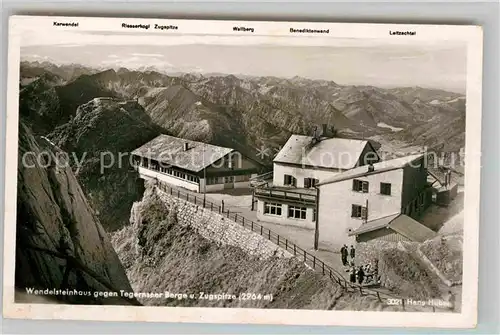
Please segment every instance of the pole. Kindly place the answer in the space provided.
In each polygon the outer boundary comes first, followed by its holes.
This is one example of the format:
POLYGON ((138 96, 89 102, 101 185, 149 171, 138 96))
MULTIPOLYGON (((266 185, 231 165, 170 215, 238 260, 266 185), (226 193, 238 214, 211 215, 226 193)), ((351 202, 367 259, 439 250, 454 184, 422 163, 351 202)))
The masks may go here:
POLYGON ((251 202, 252 200, 251 207, 251 211, 254 211, 254 205, 255 199, 254 201, 255 194, 254 196, 255 192, 255 190, 256 189, 252 188, 252 198, 251 202))
POLYGON ((367 223, 368 219, 368 199, 366 199, 366 206, 365 204, 366 212, 365 217, 363 219, 365 224, 367 223))
POLYGON ((314 244, 314 249, 317 250, 318 250, 319 238, 319 199, 320 195, 319 188, 316 186, 314 186, 316 190, 316 194, 315 215, 315 225, 314 244))
POLYGON ((207 182, 206 175, 205 155, 205 143, 203 143, 203 167, 204 165, 203 172, 204 185, 203 196, 203 203, 205 207, 206 199, 206 186, 207 182))

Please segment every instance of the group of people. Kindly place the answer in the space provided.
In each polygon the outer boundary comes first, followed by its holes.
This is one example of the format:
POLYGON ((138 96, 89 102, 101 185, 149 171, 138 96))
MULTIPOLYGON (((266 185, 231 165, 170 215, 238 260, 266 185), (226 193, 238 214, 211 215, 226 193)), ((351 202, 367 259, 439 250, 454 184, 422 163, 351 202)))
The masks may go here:
POLYGON ((344 243, 340 251, 341 256, 342 264, 347 267, 346 272, 349 272, 349 278, 351 283, 357 283, 361 285, 364 283, 376 283, 379 281, 378 270, 378 263, 376 260, 373 268, 371 263, 366 264, 356 267, 355 262, 355 249, 352 244, 349 249, 344 243), (350 255, 350 262, 348 259, 350 255))
POLYGON ((354 264, 355 254, 355 249, 353 245, 350 246, 350 249, 344 244, 340 251, 341 255, 341 259, 344 266, 346 266, 349 264, 348 259, 349 255, 351 257, 351 261, 350 264, 354 264))
POLYGON ((359 285, 366 284, 372 284, 379 283, 378 267, 376 262, 375 265, 372 269, 372 265, 369 263, 356 268, 353 264, 347 271, 350 273, 350 283, 354 283, 358 282, 359 285))

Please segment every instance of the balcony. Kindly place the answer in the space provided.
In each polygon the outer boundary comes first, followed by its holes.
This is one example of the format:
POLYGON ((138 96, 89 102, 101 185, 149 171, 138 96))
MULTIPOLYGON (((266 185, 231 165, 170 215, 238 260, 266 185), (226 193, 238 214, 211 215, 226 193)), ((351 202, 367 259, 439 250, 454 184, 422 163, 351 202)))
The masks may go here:
POLYGON ((273 187, 271 188, 254 188, 254 195, 256 198, 263 199, 280 202, 287 202, 310 206, 316 206, 316 189, 285 188, 287 187, 273 187))

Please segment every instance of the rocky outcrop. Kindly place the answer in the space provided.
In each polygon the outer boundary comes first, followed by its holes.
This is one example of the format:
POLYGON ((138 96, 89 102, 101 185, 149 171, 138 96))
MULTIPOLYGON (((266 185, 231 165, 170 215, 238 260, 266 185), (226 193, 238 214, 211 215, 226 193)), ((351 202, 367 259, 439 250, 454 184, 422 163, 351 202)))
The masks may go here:
POLYGON ((433 274, 428 272, 426 267, 418 260, 406 251, 398 248, 386 249, 381 252, 381 256, 378 263, 381 285, 406 298, 418 299, 423 300, 441 298, 441 293, 436 279, 433 274))
POLYGON ((431 272, 418 256, 416 252, 421 244, 416 242, 392 242, 377 240, 373 240, 368 242, 358 243, 356 246, 356 265, 371 264, 372 267, 378 265, 378 272, 380 279, 380 285, 405 298, 422 299, 429 299, 440 298, 442 293, 439 287, 439 281, 435 275, 431 272))
POLYGON ((146 305, 165 306, 228 307, 261 308, 304 309, 371 310, 400 310, 400 306, 389 306, 368 295, 361 296, 358 291, 348 291, 328 277, 307 267, 298 259, 276 251, 276 246, 266 244, 260 235, 246 231, 242 227, 211 212, 206 213, 192 205, 158 193, 149 184, 141 202, 134 204, 130 225, 114 233, 112 241, 126 269, 135 292, 144 294, 139 300, 146 305))
POLYGON ((61 79, 48 73, 44 73, 32 81, 28 84, 21 88, 19 95, 19 111, 25 122, 35 134, 45 135, 55 126, 68 119, 60 108, 60 103, 55 86, 61 79))
POLYGON ((136 183, 137 175, 133 169, 130 152, 159 135, 163 130, 153 124, 148 116, 136 101, 124 101, 107 98, 96 98, 78 107, 75 117, 69 122, 53 130, 48 136, 55 144, 71 154, 72 167, 92 206, 96 211, 101 222, 107 231, 113 231, 122 227, 127 224, 133 202, 139 200, 142 196, 143 189, 141 185, 136 183))
POLYGON ((418 255, 431 271, 435 273, 447 286, 452 286, 462 284, 463 268, 463 237, 460 233, 455 235, 441 236, 423 243, 417 250, 418 255))
MULTIPOLYGON (((43 138, 35 138, 28 127, 21 121, 19 131, 19 149, 17 203, 16 260, 15 281, 16 289, 25 294, 32 288, 47 292, 41 294, 69 303, 110 304, 127 304, 124 300, 117 298, 101 298, 94 296, 95 292, 106 292, 123 290, 128 292, 132 291, 124 269, 110 242, 109 238, 89 204, 72 171, 64 157, 64 153, 43 138), (60 293, 68 288, 73 294, 60 293)), ((23 300, 30 299, 28 294, 23 300)))

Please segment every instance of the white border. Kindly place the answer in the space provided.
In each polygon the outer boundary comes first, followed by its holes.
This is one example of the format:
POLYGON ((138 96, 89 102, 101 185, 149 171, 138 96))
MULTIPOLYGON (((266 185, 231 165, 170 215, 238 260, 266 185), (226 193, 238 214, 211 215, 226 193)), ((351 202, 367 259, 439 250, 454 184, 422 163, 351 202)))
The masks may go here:
MULTIPOLYGON (((481 110, 483 33, 480 26, 426 25, 287 22, 184 20, 172 20, 128 18, 108 18, 12 16, 9 23, 8 78, 6 132, 4 271, 4 288, 3 305, 5 317, 23 319, 65 319, 72 320, 225 323, 305 325, 382 326, 466 328, 475 327, 477 323, 479 216, 480 192, 481 110), (180 29, 173 31, 160 31, 161 35, 197 34, 236 36, 249 35, 232 31, 232 26, 252 26, 260 36, 267 37, 271 43, 276 36, 291 36, 289 27, 329 29, 331 33, 323 35, 303 33, 292 35, 297 38, 315 36, 314 41, 325 44, 332 38, 356 38, 389 40, 388 30, 417 30, 417 36, 398 36, 399 42, 452 40, 467 43, 466 133, 464 235, 464 253, 462 299, 462 313, 365 312, 357 311, 290 310, 232 308, 135 307, 125 306, 88 306, 29 304, 14 304, 14 287, 17 177, 19 69, 21 38, 26 26, 37 26, 40 31, 51 32, 53 21, 80 21, 80 30, 107 31, 122 31, 121 22, 154 23, 166 25, 177 25, 180 29)), ((75 28, 55 27, 59 30, 75 28)), ((158 33, 147 30, 154 35, 158 33)))

